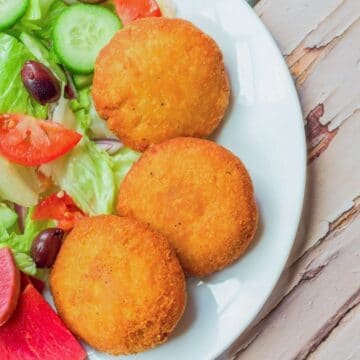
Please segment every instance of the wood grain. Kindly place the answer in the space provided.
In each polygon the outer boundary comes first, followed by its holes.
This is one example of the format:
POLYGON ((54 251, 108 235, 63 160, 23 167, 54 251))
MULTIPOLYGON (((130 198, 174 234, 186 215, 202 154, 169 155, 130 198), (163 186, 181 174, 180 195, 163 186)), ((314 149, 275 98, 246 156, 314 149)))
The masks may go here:
POLYGON ((288 265, 271 297, 253 325, 221 359, 262 360, 293 359, 360 360, 360 156, 360 0, 260 0, 255 10, 272 33, 280 48, 294 77, 301 101, 304 115, 304 123, 308 141, 308 176, 307 191, 302 222, 288 265))
POLYGON ((292 287, 286 294, 279 305, 252 330, 251 338, 256 339, 244 346, 240 346, 237 359, 244 359, 248 360, 257 359, 305 359, 317 349, 330 335, 345 316, 360 304, 360 272, 358 238, 360 231, 360 221, 354 221, 339 234, 332 234, 315 250, 306 254, 302 259, 287 270, 293 273, 292 287))

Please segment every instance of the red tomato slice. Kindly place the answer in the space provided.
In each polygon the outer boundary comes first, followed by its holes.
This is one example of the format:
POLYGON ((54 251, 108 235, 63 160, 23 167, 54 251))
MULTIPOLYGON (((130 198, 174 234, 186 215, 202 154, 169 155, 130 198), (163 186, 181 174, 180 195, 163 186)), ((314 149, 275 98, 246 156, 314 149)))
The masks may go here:
POLYGON ((117 13, 121 20, 124 25, 126 25, 137 19, 148 17, 161 17, 161 11, 158 5, 155 0, 114 0, 115 5, 117 13))
POLYGON ((63 155, 69 151, 80 141, 82 136, 76 132, 68 129, 57 123, 40 120, 34 118, 26 115, 12 114, 4 114, 0 116, 0 153, 9 160, 16 163, 27 166, 37 166, 51 161, 63 155))
POLYGON ((72 230, 76 222, 87 216, 75 205, 71 197, 62 191, 58 193, 51 195, 38 204, 32 216, 33 220, 45 220, 52 219, 58 221, 58 227, 66 231, 72 230))

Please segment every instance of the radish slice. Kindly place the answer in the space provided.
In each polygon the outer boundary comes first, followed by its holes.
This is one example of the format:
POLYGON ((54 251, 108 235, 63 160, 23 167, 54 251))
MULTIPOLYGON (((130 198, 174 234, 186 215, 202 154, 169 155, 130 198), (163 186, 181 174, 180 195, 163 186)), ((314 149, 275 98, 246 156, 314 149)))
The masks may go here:
POLYGON ((86 360, 87 354, 78 341, 65 326, 61 320, 35 288, 30 283, 21 294, 18 306, 12 317, 4 326, 0 327, 0 359, 50 359, 73 360, 86 360))
POLYGON ((7 322, 13 313, 16 307, 18 300, 20 292, 20 273, 16 266, 12 253, 8 247, 0 249, 0 315, 0 327, 7 322))

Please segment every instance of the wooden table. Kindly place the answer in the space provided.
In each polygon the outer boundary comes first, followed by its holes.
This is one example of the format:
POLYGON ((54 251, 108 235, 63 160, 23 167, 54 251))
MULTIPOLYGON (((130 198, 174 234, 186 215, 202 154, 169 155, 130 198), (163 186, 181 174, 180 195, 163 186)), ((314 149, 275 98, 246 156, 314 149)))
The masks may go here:
POLYGON ((278 285, 262 312, 252 326, 222 358, 242 360, 289 360, 293 359, 330 360, 360 360, 360 354, 360 39, 360 0, 260 0, 254 9, 273 35, 279 46, 294 77, 302 104, 308 143, 308 177, 307 192, 302 221, 291 257, 278 285))

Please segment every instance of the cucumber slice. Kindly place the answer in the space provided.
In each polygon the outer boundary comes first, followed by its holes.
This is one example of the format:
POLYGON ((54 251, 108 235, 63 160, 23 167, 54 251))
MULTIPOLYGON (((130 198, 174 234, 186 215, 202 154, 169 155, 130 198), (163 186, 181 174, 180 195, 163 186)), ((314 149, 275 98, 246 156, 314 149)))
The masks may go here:
POLYGON ((27 9, 29 4, 29 0, 0 0, 0 31, 5 30, 11 27, 19 20, 23 17, 27 9))
POLYGON ((97 5, 91 5, 79 4, 68 7, 58 19, 55 25, 53 34, 54 48, 57 55, 64 65, 76 74, 88 74, 93 72, 96 58, 101 49, 107 44, 114 35, 121 27, 121 23, 118 17, 109 10, 97 5))

